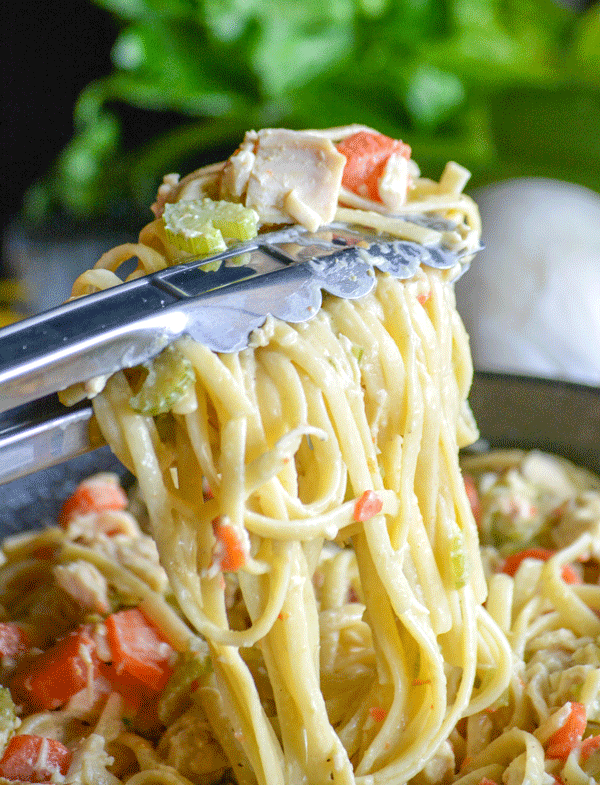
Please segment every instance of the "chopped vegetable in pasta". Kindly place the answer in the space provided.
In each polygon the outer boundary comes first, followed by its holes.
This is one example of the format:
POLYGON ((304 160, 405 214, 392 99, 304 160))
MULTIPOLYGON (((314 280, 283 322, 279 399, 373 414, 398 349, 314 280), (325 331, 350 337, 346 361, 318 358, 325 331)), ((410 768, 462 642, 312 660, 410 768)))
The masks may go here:
POLYGON ((356 301, 328 295, 309 320, 292 325, 269 316, 241 352, 218 354, 184 336, 148 364, 66 391, 65 401, 91 396, 97 425, 114 452, 136 477, 146 523, 138 522, 113 476, 100 475, 81 483, 63 507, 59 526, 6 541, 0 573, 0 683, 10 691, 0 694, 1 772, 7 780, 144 785, 211 785, 232 780, 241 785, 555 785, 588 785, 600 772, 600 480, 558 459, 535 452, 496 454, 459 461, 459 451, 479 436, 467 402, 472 372, 467 336, 455 306, 453 282, 481 245, 477 206, 462 192, 469 172, 450 161, 438 182, 422 177, 407 145, 361 125, 321 130, 250 130, 228 160, 183 177, 167 174, 152 208, 155 218, 134 242, 112 249, 74 283, 73 297, 118 283, 121 264, 138 259, 129 280, 220 248, 234 255, 238 239, 295 224, 337 242, 340 221, 425 247, 454 252, 453 267, 422 266, 407 280, 372 269, 374 288, 356 301))

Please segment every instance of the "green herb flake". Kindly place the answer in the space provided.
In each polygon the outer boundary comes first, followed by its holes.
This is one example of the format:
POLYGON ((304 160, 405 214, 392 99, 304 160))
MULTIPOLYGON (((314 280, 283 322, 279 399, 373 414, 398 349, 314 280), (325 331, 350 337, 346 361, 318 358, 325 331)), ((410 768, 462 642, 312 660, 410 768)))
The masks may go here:
POLYGON ((451 570, 454 587, 457 589, 463 588, 467 583, 468 575, 465 550, 462 533, 459 532, 452 537, 450 545, 450 556, 451 570))
POLYGON ((351 354, 356 360, 359 365, 364 354, 364 348, 353 343, 351 350, 351 354))

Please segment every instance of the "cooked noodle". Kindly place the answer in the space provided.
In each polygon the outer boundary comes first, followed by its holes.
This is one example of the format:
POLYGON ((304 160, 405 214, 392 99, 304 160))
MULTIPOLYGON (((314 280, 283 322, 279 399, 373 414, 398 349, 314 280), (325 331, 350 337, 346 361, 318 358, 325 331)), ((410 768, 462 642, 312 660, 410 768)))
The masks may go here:
MULTIPOLYGON (((467 402, 472 373, 468 339, 456 310, 452 283, 460 266, 447 271, 424 267, 409 281, 378 273, 375 290, 357 301, 326 296, 319 314, 296 326, 268 318, 242 352, 219 355, 185 337, 174 349, 193 371, 193 383, 168 412, 154 416, 133 410, 131 402, 141 383, 138 373, 117 372, 93 400, 97 422, 118 457, 136 476, 158 552, 181 618, 157 591, 109 558, 75 543, 64 544, 62 558, 88 561, 110 581, 126 587, 177 652, 207 648, 214 672, 200 690, 195 739, 206 737, 206 770, 192 775, 164 762, 167 740, 154 747, 138 734, 119 731, 120 699, 112 696, 85 742, 104 783, 113 781, 103 744, 136 762, 129 784, 174 783, 217 781, 227 769, 239 784, 339 783, 369 785, 496 781, 518 755, 527 776, 509 781, 545 784, 543 742, 526 730, 515 664, 533 638, 569 623, 577 635, 599 635, 597 588, 566 589, 560 575, 561 556, 546 565, 547 587, 511 616, 514 579, 499 573, 486 581, 475 522, 459 464, 459 449, 475 441, 478 435, 467 402), (223 524, 245 551, 240 565, 227 570, 215 534, 223 524), (484 721, 509 691, 516 718, 491 732, 484 721), (374 497, 379 506, 362 515, 363 505, 374 497), (553 609, 547 620, 539 615, 549 602, 553 609)), ((476 206, 463 194, 464 170, 452 163, 437 184, 416 176, 403 208, 391 214, 381 204, 342 192, 336 219, 419 242, 438 242, 468 255, 478 248, 480 227, 476 206), (452 229, 432 229, 410 219, 422 213, 452 221, 452 229)), ((112 249, 74 283, 73 297, 116 284, 122 263, 136 257, 135 278, 188 258, 168 241, 160 217, 143 229, 138 242, 112 249)), ((169 201, 217 195, 221 164, 178 180, 166 180, 161 194, 169 201)), ((577 558, 592 546, 588 535, 563 552, 565 561, 577 558)), ((326 138, 341 139, 357 128, 323 131, 326 138)), ((85 782, 83 774, 66 781, 85 782)))

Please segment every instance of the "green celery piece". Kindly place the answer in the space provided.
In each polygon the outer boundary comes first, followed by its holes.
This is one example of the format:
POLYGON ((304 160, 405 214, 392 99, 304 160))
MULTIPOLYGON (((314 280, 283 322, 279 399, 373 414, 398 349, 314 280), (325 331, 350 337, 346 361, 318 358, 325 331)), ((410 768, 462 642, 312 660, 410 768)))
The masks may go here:
POLYGON ((351 348, 351 352, 352 356, 356 359, 357 363, 360 365, 362 358, 364 354, 364 348, 354 343, 351 348))
POLYGON ((163 219, 168 238, 181 248, 192 253, 214 253, 226 247, 223 235, 229 239, 246 240, 256 237, 258 225, 258 215, 255 211, 240 204, 223 201, 214 201, 208 198, 193 200, 166 204, 163 219))
POLYGON ((11 696, 10 690, 6 687, 0 687, 0 748, 3 748, 15 729, 19 726, 20 722, 16 713, 16 708, 11 696))
POLYGON ((131 397, 130 404, 133 410, 141 414, 155 416, 168 412, 183 397, 195 380, 194 370, 190 362, 179 352, 175 346, 170 345, 159 355, 144 366, 149 372, 136 395, 131 397))
POLYGON ((164 725, 169 725, 179 716, 183 713, 189 704, 191 695, 205 680, 212 672, 212 664, 207 650, 198 652, 188 652, 180 656, 174 670, 161 695, 157 708, 158 717, 164 725))
MULTIPOLYGON (((200 256, 207 256, 217 253, 226 249, 226 244, 221 232, 209 222, 202 224, 196 225, 192 233, 186 234, 179 231, 173 231, 165 226, 165 232, 168 240, 177 247, 184 252, 200 256)), ((204 269, 209 269, 208 266, 204 269)))
POLYGON ((223 234, 227 239, 249 240, 257 235, 258 221, 258 215, 255 211, 240 204, 224 201, 214 201, 205 197, 200 206, 200 210, 223 234))
POLYGON ((201 208, 201 200, 193 200, 166 204, 163 216, 163 222, 168 240, 182 250, 189 253, 201 255, 213 254, 226 249, 226 244, 221 232, 201 208))
POLYGON ((468 575, 464 542, 462 532, 457 532, 452 538, 450 545, 450 556, 451 570, 454 587, 457 589, 463 588, 467 583, 468 575))

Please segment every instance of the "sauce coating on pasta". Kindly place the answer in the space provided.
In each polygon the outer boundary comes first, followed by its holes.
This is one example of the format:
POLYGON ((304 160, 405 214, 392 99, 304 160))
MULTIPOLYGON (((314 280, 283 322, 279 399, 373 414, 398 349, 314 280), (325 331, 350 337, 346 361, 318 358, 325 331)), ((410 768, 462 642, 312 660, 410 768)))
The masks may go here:
POLYGON ((73 297, 117 284, 122 263, 136 257, 135 278, 282 224, 299 224, 311 230, 339 220, 419 243, 438 243, 456 251, 462 261, 449 271, 423 267, 408 281, 377 272, 374 291, 355 301, 326 296, 314 319, 293 325, 269 317, 242 352, 219 355, 185 337, 149 364, 64 393, 66 403, 92 394, 96 420, 113 451, 137 478, 146 518, 140 527, 110 476, 90 479, 65 506, 61 527, 9 542, 0 576, 0 599, 6 612, 3 703, 5 755, 13 738, 36 736, 27 749, 54 750, 52 773, 31 759, 26 776, 82 782, 147 783, 219 782, 225 776, 247 785, 358 785, 526 782, 546 785, 573 765, 592 772, 598 746, 593 732, 594 652, 580 650, 600 633, 595 589, 580 562, 594 545, 589 532, 576 541, 547 542, 549 514, 533 491, 487 504, 493 484, 474 466, 465 485, 458 451, 478 438, 467 400, 472 374, 468 339, 454 303, 453 281, 480 245, 477 207, 462 191, 469 173, 451 162, 438 182, 421 177, 407 145, 361 126, 300 132, 274 128, 248 134, 228 160, 184 177, 166 176, 139 241, 112 249, 74 283, 73 297), (557 661, 591 666, 561 687, 548 670, 536 681, 549 633, 561 640, 557 661), (523 556, 504 551, 521 536, 523 556), (363 160, 375 149, 378 161, 363 160))

